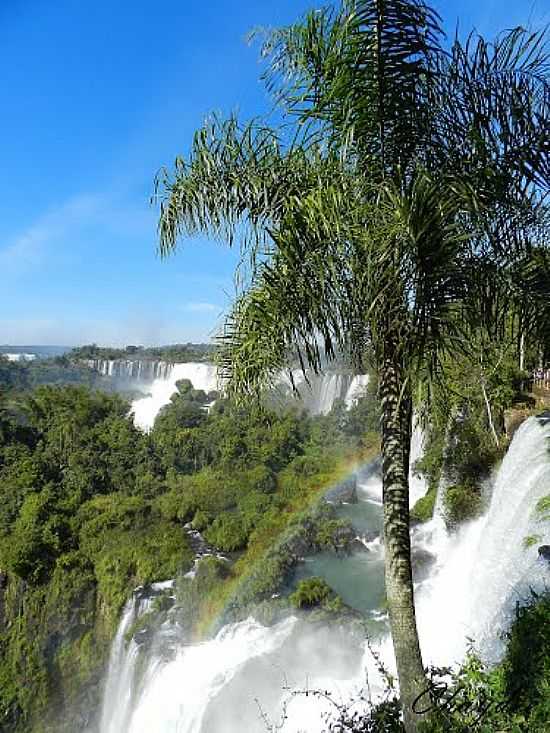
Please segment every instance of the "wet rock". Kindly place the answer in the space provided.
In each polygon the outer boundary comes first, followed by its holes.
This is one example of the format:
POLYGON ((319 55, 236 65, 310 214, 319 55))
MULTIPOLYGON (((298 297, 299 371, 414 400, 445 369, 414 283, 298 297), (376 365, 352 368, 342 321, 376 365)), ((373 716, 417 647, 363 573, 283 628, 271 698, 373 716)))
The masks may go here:
POLYGON ((345 523, 333 531, 332 536, 328 545, 331 548, 336 551, 348 552, 352 543, 355 541, 355 531, 351 523, 345 523))
POLYGON ((538 552, 539 558, 549 563, 550 565, 550 545, 542 545, 538 548, 538 552))
POLYGON ((529 418, 532 413, 529 405, 525 407, 518 407, 504 411, 504 425, 505 433, 508 439, 512 439, 515 433, 525 420, 529 418))
POLYGON ((154 632, 154 628, 151 626, 145 626, 135 632, 132 638, 137 645, 140 646, 147 644, 152 640, 154 632))
POLYGON ((538 417, 536 418, 540 421, 543 426, 549 423, 550 421, 550 410, 546 410, 536 416, 538 417))
POLYGON ((353 474, 328 491, 325 495, 325 501, 336 504, 348 503, 355 504, 358 502, 357 491, 357 479, 356 474, 353 474))
POLYGON ((355 537, 350 544, 350 552, 355 553, 368 552, 370 551, 363 540, 359 537, 355 537))
POLYGON ((412 549, 411 556, 411 562, 413 575, 415 581, 420 581, 425 579, 428 575, 432 564, 435 560, 435 556, 431 553, 423 548, 418 547, 412 549))
POLYGON ((369 546, 369 544, 379 540, 378 547, 381 543, 381 536, 374 530, 355 537, 350 544, 349 547, 350 552, 371 552, 374 548, 369 546))

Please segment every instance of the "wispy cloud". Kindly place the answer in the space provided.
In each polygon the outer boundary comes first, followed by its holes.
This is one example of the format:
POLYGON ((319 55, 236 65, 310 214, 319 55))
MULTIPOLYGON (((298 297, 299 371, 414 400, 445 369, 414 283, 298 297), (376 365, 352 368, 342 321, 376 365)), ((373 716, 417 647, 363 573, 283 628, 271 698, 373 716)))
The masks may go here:
POLYGON ((92 195, 80 195, 70 199, 40 217, 23 231, 14 237, 4 246, 0 246, 0 270, 4 273, 15 274, 38 266, 46 259, 48 246, 69 232, 80 221, 93 215, 99 207, 100 201, 99 197, 92 195))
POLYGON ((213 313, 221 311, 221 307, 215 304, 207 302, 190 302, 185 304, 184 310, 191 312, 198 313, 213 313))
POLYGON ((47 345, 80 345, 88 343, 95 343, 108 346, 125 346, 129 344, 158 345, 173 343, 184 343, 188 341, 201 342, 211 340, 211 331, 199 323, 183 324, 176 321, 165 322, 161 319, 147 323, 140 319, 122 318, 118 315, 112 319, 74 319, 34 318, 0 319, 0 344, 20 345, 24 344, 47 345))

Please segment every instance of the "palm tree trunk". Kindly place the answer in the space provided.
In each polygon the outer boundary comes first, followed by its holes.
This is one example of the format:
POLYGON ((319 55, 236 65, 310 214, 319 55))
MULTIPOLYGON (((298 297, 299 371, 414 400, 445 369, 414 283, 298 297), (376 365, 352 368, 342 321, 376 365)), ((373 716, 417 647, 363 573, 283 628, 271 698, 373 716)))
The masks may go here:
POLYGON ((397 667, 406 733, 416 733, 421 717, 413 712, 413 703, 428 687, 421 655, 416 625, 413 590, 409 525, 408 459, 411 427, 410 422, 410 393, 404 386, 393 346, 388 339, 380 375, 380 382, 383 472, 384 529, 385 555, 385 578, 390 624, 397 667))

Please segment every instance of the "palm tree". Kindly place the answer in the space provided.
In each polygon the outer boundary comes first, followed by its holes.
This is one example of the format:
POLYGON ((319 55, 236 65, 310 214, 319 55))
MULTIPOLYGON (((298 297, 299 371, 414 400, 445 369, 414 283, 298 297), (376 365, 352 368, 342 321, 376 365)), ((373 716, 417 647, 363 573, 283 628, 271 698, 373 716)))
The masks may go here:
POLYGON ((189 160, 177 159, 173 172, 163 171, 156 180, 162 196, 159 230, 161 254, 173 252, 181 235, 209 232, 232 242, 237 238, 251 258, 251 276, 227 321, 221 341, 220 366, 234 395, 257 394, 294 353, 303 367, 319 371, 325 356, 329 359, 342 352, 358 364, 369 344, 380 379, 387 596, 406 730, 418 729, 412 705, 426 683, 416 628, 410 556, 408 477, 412 387, 419 374, 433 373, 445 351, 466 347, 468 323, 479 323, 478 301, 487 302, 488 273, 503 273, 529 250, 548 186, 548 160, 544 149, 549 117, 545 37, 516 29, 490 44, 474 36, 444 53, 438 15, 421 0, 361 0, 344 2, 341 9, 310 13, 302 23, 268 34, 262 50, 269 63, 265 78, 290 123, 275 131, 257 121, 241 127, 235 119, 211 122, 196 134, 189 160))

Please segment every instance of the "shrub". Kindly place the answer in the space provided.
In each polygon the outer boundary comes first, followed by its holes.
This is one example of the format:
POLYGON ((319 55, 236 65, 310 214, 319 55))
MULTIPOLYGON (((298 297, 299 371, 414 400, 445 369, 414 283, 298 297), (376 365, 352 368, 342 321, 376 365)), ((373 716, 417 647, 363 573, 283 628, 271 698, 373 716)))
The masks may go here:
POLYGON ((434 487, 429 490, 426 495, 420 498, 415 504, 410 513, 411 520, 420 523, 429 521, 433 516, 437 494, 437 489, 434 487))
POLYGON ((443 500, 444 514, 444 518, 447 526, 454 527, 463 522, 478 516, 482 508, 481 492, 478 488, 467 483, 448 487, 445 492, 443 500))
POLYGON ((320 521, 315 537, 315 544, 322 549, 338 551, 348 549, 356 534, 350 521, 345 519, 335 519, 327 518, 320 521))
POLYGON ((192 527, 196 530, 201 531, 205 530, 212 520, 212 517, 207 513, 199 509, 195 514, 191 523, 192 527))
POLYGON ((312 577, 299 582, 295 591, 290 597, 291 604, 298 608, 307 608, 320 605, 325 601, 328 601, 333 593, 332 590, 325 580, 319 577, 312 577))
POLYGON ((224 512, 218 516, 205 532, 205 536, 206 540, 217 548, 224 551, 232 551, 245 548, 248 538, 248 534, 245 529, 242 517, 240 514, 232 512, 224 512))
POLYGON ((275 475, 271 469, 264 464, 259 464, 249 469, 241 476, 240 481, 243 491, 253 490, 265 493, 270 493, 274 491, 276 487, 276 482, 275 475))
POLYGON ((270 507, 272 503, 271 497, 264 494, 259 491, 253 491, 244 497, 239 503, 239 509, 242 519, 243 527, 248 535, 261 521, 270 507))
POLYGON ((506 656, 503 664, 505 691, 511 709, 516 713, 522 714, 531 721, 532 726, 529 730, 543 730, 543 726, 550 721, 550 593, 540 598, 533 596, 536 602, 530 605, 518 607, 515 622, 508 636, 509 642, 506 656))

